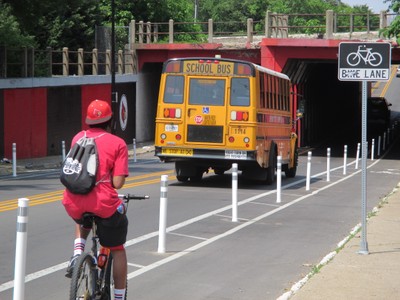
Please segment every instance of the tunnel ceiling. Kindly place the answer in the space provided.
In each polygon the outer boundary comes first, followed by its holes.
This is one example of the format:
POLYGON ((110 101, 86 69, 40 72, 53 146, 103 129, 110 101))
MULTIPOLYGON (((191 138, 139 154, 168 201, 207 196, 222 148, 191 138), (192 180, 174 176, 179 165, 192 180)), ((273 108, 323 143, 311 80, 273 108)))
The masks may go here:
POLYGON ((288 59, 286 64, 281 73, 288 75, 291 80, 293 84, 303 84, 308 82, 311 73, 318 67, 322 64, 327 64, 331 65, 333 64, 337 66, 337 61, 327 60, 312 60, 292 59, 288 59))
POLYGON ((315 60, 289 59, 283 69, 282 72, 289 76, 292 82, 298 86, 297 90, 298 100, 302 100, 305 107, 304 117, 301 121, 299 136, 300 137, 302 146, 312 146, 328 144, 332 147, 336 144, 341 145, 339 148, 345 143, 354 144, 359 138, 359 125, 360 119, 359 96, 359 83, 339 81, 337 73, 338 64, 336 60, 315 60))

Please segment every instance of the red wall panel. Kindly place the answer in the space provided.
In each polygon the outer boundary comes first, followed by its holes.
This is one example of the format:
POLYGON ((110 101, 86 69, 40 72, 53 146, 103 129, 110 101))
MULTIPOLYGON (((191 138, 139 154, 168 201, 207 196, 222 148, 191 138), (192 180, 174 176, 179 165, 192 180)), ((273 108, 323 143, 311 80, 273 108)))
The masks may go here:
POLYGON ((97 99, 106 101, 111 104, 111 86, 110 84, 106 84, 100 85, 102 84, 98 85, 83 85, 81 88, 82 113, 82 129, 87 129, 88 127, 85 123, 87 108, 91 101, 97 99))
POLYGON ((12 158, 12 143, 16 143, 17 149, 17 159, 21 158, 42 157, 47 155, 47 142, 46 138, 47 126, 47 92, 46 88, 29 88, 27 89, 9 89, 4 91, 4 111, 8 113, 4 113, 4 137, 5 157, 12 158))

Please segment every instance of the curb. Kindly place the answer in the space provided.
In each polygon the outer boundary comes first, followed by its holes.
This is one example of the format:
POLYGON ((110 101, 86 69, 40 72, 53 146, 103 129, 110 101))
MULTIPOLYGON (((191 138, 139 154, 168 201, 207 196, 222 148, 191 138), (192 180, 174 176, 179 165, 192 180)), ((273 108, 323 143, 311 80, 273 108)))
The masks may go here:
MULTIPOLYGON (((17 165, 16 170, 17 174, 43 170, 56 169, 60 169, 62 162, 62 156, 49 156, 47 157, 25 159, 17 160, 17 165)), ((5 163, 1 162, 0 165, 0 176, 5 175, 13 175, 13 163, 5 163)), ((136 155, 139 155, 155 151, 154 145, 147 145, 136 149, 136 155)), ((135 154, 132 145, 128 145, 128 158, 133 159, 135 154)))

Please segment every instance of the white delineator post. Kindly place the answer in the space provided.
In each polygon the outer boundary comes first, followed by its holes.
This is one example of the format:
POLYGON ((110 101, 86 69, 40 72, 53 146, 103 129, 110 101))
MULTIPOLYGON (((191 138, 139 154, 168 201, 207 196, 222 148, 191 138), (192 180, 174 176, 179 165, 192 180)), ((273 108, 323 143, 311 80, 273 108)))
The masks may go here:
POLYGON ((307 168, 306 183, 306 191, 309 191, 310 189, 310 184, 311 168, 311 159, 312 153, 310 152, 308 152, 307 168))
POLYGON ((136 155, 136 140, 134 137, 133 142, 133 148, 134 162, 138 161, 137 160, 136 155))
POLYGON ((327 148, 327 182, 331 181, 330 180, 330 164, 331 152, 331 148, 327 148))
POLYGON ((64 161, 66 157, 66 152, 65 141, 62 141, 62 161, 64 161))
POLYGON ((371 161, 375 160, 374 159, 375 144, 375 139, 372 139, 371 150, 371 161))
POLYGON ((343 171, 343 175, 346 175, 347 161, 347 145, 344 145, 344 156, 343 171))
POLYGON ((13 172, 13 176, 16 177, 17 175, 17 169, 16 171, 17 164, 16 147, 16 143, 13 143, 12 146, 12 162, 13 172))
POLYGON ((238 165, 237 163, 233 163, 232 166, 232 222, 238 222, 238 202, 237 198, 238 182, 238 165))
POLYGON ((355 165, 355 169, 358 169, 358 165, 360 156, 360 143, 357 144, 356 160, 355 165))
POLYGON ((17 224, 16 243, 15 262, 14 279, 14 283, 13 300, 24 300, 25 282, 26 259, 27 245, 27 235, 28 213, 29 199, 25 198, 18 198, 18 211, 17 224))
POLYGON ((277 158, 277 196, 276 203, 281 203, 281 176, 282 162, 282 158, 283 157, 279 156, 277 158))
POLYGON ((167 207, 168 179, 168 175, 162 175, 161 177, 160 198, 160 203, 159 224, 159 230, 158 249, 158 253, 165 253, 166 251, 166 237, 167 215, 167 207))

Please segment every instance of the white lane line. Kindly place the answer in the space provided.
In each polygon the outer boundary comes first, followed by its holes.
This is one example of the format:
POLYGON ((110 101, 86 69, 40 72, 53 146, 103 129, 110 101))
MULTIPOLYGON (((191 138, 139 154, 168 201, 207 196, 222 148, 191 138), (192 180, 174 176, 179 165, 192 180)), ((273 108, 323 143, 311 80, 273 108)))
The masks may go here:
POLYGON ((127 263, 129 267, 130 266, 137 268, 142 268, 145 266, 141 265, 127 262, 129 263, 127 263))
MULTIPOLYGON (((217 214, 214 216, 219 217, 220 217, 224 219, 229 219, 229 222, 233 222, 231 221, 232 215, 221 214, 217 214)), ((239 221, 249 221, 249 219, 245 218, 238 218, 239 221)))
POLYGON ((170 232, 167 234, 172 235, 178 236, 185 237, 193 239, 203 240, 207 240, 207 238, 205 238, 197 236, 189 235, 185 234, 175 233, 170 232))
MULTIPOLYGON (((38 271, 25 276, 25 283, 29 282, 36 279, 46 276, 50 274, 67 268, 69 262, 65 262, 60 264, 38 271)), ((10 281, 0 285, 0 292, 13 288, 14 282, 15 281, 10 281)))

